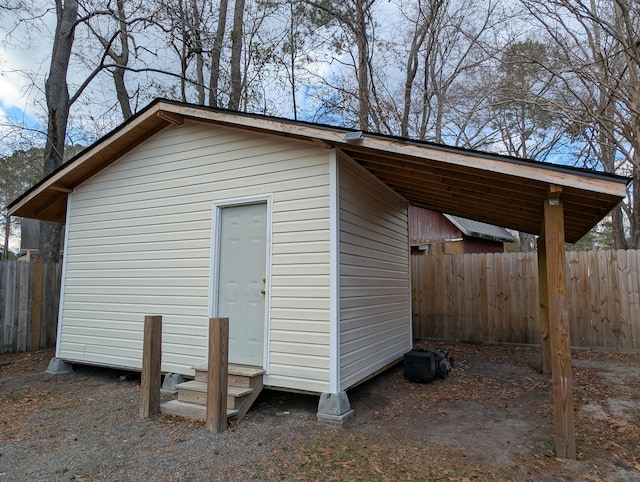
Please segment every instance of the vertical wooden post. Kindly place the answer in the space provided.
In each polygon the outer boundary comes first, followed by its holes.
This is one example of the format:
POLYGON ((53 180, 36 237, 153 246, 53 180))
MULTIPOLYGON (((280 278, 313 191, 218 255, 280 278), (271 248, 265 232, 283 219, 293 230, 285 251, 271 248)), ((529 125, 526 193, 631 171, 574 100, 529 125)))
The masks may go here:
POLYGON ((539 315, 540 335, 541 357, 541 370, 543 374, 551 374, 551 358, 550 337, 549 314, 548 285, 547 274, 545 236, 541 235, 538 240, 537 246, 538 256, 538 275, 539 297, 539 315))
POLYGON ((228 352, 229 318, 211 318, 209 324, 209 337, 207 383, 206 428, 215 433, 219 433, 227 429, 227 389, 228 367, 228 352))
POLYGON ((147 418, 152 415, 160 413, 161 364, 162 326, 162 316, 156 316, 146 315, 144 323, 143 358, 142 362, 141 389, 140 418, 147 418))
POLYGON ((554 417, 556 456, 560 458, 576 459, 575 433, 573 409, 572 376, 569 324, 566 302, 566 271, 563 205, 559 197, 547 199, 544 206, 544 232, 547 274, 548 312, 549 318, 554 417))
POLYGON ((14 326, 16 331, 15 346, 16 352, 23 352, 27 351, 29 340, 29 331, 31 315, 30 304, 30 285, 32 280, 30 275, 32 270, 30 264, 24 263, 18 263, 18 270, 17 305, 18 311, 14 326))
POLYGON ((37 350, 41 348, 41 324, 43 289, 43 264, 42 260, 36 260, 34 264, 33 290, 32 307, 31 341, 30 350, 37 350))

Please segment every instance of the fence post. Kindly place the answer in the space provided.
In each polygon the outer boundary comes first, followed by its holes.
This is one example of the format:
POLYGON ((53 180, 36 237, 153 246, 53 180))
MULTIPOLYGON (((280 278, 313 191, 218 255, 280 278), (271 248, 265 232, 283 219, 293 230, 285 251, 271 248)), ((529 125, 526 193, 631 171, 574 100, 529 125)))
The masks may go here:
POLYGON ((151 415, 160 413, 161 362, 162 322, 162 316, 156 316, 146 315, 144 322, 143 357, 142 363, 141 386, 140 418, 147 418, 151 415))
POLYGON ((229 318, 211 318, 209 324, 208 368, 207 373, 207 393, 206 416, 206 425, 207 429, 215 433, 219 433, 227 429, 227 389, 228 367, 228 352, 229 318))
POLYGON ((43 264, 42 260, 36 260, 34 264, 33 289, 32 310, 31 323, 31 333, 30 350, 37 350, 41 348, 41 330, 42 308, 43 286, 43 264))

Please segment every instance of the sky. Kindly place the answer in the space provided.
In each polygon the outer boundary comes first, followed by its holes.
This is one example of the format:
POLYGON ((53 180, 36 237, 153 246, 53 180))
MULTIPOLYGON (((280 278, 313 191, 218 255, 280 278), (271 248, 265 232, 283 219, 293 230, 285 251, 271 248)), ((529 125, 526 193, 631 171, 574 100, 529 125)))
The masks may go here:
POLYGON ((48 68, 48 60, 50 56, 52 46, 50 30, 47 23, 55 21, 52 15, 45 15, 37 28, 13 28, 15 19, 5 14, 0 16, 0 149, 6 148, 7 120, 20 123, 24 122, 28 126, 33 128, 36 124, 36 119, 41 116, 43 111, 40 106, 44 106, 43 80, 48 68))
MULTIPOLYGON (((53 15, 45 16, 38 29, 13 29, 15 19, 4 12, 0 12, 0 156, 13 151, 16 139, 15 132, 10 129, 10 124, 22 124, 34 129, 38 124, 37 119, 42 117, 43 111, 40 106, 44 105, 44 96, 41 87, 34 88, 34 80, 42 87, 44 75, 47 71, 47 65, 52 46, 50 32, 46 22, 53 21, 53 15), (29 71, 31 76, 27 75, 29 71)), ((16 252, 19 248, 19 236, 13 235, 10 240, 10 249, 16 252)))

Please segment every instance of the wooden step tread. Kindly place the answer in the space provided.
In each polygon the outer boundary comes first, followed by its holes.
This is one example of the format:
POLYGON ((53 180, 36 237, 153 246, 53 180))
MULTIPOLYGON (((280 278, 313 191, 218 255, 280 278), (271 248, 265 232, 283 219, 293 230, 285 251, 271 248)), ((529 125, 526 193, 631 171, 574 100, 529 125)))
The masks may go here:
MULTIPOLYGON (((176 415, 206 421, 206 406, 183 402, 176 400, 172 400, 161 404, 161 413, 176 415)), ((235 410, 227 409, 227 418, 237 416, 240 411, 235 410)))
MULTIPOLYGON (((205 392, 207 391, 207 384, 202 382, 194 381, 188 381, 175 386, 179 389, 192 390, 192 391, 205 392)), ((227 394, 236 397, 240 397, 249 394, 254 390, 251 388, 244 388, 231 386, 227 386, 227 394)))
POLYGON ((228 373, 231 375, 250 377, 255 377, 261 375, 265 373, 264 369, 260 367, 241 365, 236 365, 230 364, 228 368, 228 373))
MULTIPOLYGON (((261 375, 265 373, 265 369, 258 367, 245 365, 229 364, 228 367, 228 374, 232 375, 249 377, 253 377, 261 375)), ((196 371, 200 371, 207 372, 207 366, 208 365, 204 364, 199 366, 193 367, 196 371)))

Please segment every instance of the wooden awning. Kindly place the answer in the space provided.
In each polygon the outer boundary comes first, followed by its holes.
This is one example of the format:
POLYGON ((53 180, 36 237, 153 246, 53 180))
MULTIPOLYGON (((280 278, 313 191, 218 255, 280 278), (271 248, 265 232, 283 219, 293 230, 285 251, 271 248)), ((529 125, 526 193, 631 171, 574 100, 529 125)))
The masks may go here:
POLYGON ((9 206, 11 215, 65 222, 67 195, 77 186, 159 131, 171 124, 181 124, 189 120, 210 123, 310 141, 327 148, 338 148, 367 169, 414 205, 533 234, 540 234, 543 223, 543 204, 552 186, 561 186, 567 242, 576 242, 625 197, 628 178, 597 172, 421 142, 378 134, 344 135, 355 131, 333 127, 216 109, 164 100, 156 100, 145 109, 45 178, 9 206))

